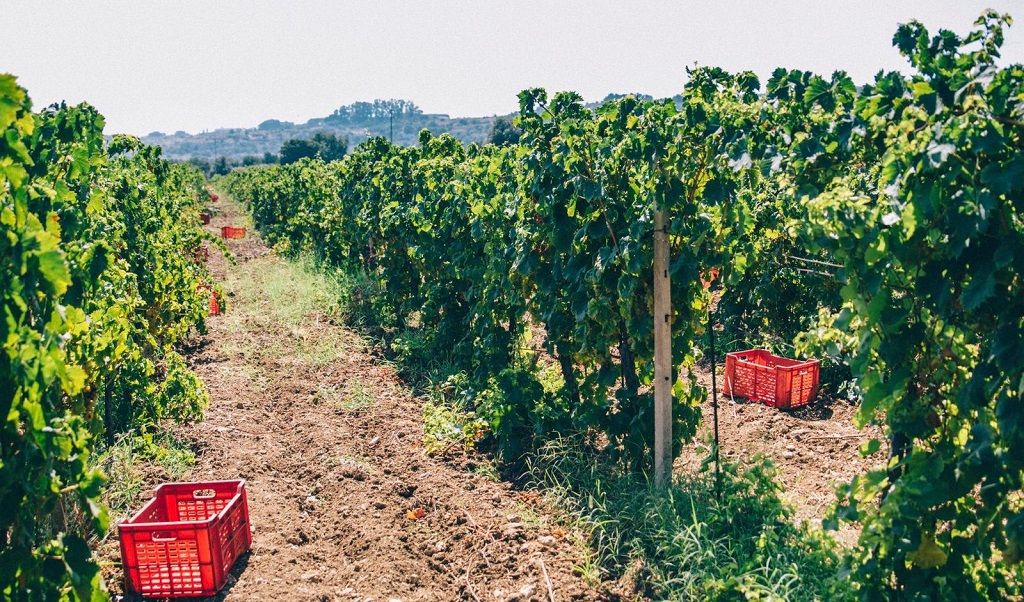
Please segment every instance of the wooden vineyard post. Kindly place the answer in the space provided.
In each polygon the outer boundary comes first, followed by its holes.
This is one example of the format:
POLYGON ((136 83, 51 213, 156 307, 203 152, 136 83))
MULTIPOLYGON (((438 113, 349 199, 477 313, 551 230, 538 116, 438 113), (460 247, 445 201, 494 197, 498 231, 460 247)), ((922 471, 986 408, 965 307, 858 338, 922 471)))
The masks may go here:
POLYGON ((654 461, 655 485, 660 488, 668 486, 671 481, 672 459, 672 398, 671 305, 669 267, 669 243, 663 210, 656 206, 654 212, 654 344, 655 366, 654 400, 655 412, 654 461))

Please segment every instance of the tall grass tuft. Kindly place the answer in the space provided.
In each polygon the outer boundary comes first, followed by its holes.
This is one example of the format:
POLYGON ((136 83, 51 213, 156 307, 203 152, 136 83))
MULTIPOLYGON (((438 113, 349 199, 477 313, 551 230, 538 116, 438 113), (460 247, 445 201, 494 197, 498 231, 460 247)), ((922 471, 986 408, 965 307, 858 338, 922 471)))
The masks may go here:
POLYGON ((625 472, 604 461, 580 436, 549 441, 529 463, 529 473, 536 487, 546 493, 576 521, 576 528, 588 533, 594 554, 579 570, 595 580, 631 578, 637 594, 657 600, 780 600, 799 601, 852 599, 854 594, 848 582, 840 579, 836 543, 821 531, 794 522, 792 509, 782 502, 770 462, 762 459, 747 467, 731 464, 724 466, 720 488, 709 471, 677 477, 666 491, 654 490, 645 477, 625 472))

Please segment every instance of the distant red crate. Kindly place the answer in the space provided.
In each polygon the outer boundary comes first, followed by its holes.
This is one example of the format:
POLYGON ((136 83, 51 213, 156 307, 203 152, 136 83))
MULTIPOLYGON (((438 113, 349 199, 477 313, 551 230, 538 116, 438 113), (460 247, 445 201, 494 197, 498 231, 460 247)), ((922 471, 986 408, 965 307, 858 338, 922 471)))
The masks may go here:
POLYGON ((229 239, 240 239, 245 237, 246 233, 246 227, 237 227, 225 226, 221 228, 222 238, 229 239))
POLYGON ((222 312, 223 306, 220 300, 220 295, 209 285, 201 284, 197 286, 197 291, 202 292, 208 292, 209 298, 208 315, 213 316, 220 315, 222 312))
POLYGON ((163 597, 194 597, 215 595, 223 586, 229 571, 239 556, 250 548, 252 540, 244 479, 208 482, 162 484, 155 489, 155 497, 129 520, 118 525, 121 550, 127 590, 144 596, 163 597))
POLYGON ((764 350, 757 349, 726 354, 725 381, 725 394, 741 397, 783 409, 790 409, 805 405, 814 400, 818 393, 820 361, 816 360, 801 361, 775 356, 764 350))

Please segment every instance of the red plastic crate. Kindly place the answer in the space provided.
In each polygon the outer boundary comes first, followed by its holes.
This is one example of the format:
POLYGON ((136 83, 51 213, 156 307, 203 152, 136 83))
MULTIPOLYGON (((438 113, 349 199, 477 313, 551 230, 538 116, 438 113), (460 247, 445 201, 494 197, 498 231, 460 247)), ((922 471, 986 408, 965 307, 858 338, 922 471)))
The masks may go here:
POLYGON ((775 356, 762 349, 726 353, 725 382, 725 394, 741 397, 783 409, 790 409, 806 405, 815 399, 818 391, 820 362, 816 360, 801 361, 775 356))
POLYGON ((197 286, 197 291, 201 292, 205 291, 209 293, 209 298, 208 315, 213 316, 220 315, 222 312, 222 306, 220 302, 220 298, 218 294, 210 285, 201 284, 197 286))
POLYGON ((207 212, 201 212, 200 214, 201 224, 206 225, 210 224, 211 220, 211 214, 207 212))
POLYGON ((230 569, 240 555, 250 548, 252 540, 244 479, 226 481, 162 484, 155 489, 155 497, 129 520, 118 525, 121 551, 127 590, 144 596, 173 597, 214 596, 223 586, 230 569))
POLYGON ((229 239, 240 239, 245 237, 246 233, 246 227, 237 227, 225 226, 221 228, 222 238, 229 239))

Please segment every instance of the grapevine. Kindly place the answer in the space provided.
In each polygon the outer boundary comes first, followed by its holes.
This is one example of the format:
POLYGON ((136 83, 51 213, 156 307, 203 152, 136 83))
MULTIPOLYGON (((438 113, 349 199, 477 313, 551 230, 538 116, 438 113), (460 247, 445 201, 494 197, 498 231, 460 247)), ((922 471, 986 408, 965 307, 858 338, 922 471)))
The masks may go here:
POLYGON ((4 419, 0 449, 0 596, 11 600, 104 599, 104 587, 86 538, 106 531, 110 521, 101 501, 106 477, 89 460, 104 438, 165 419, 196 419, 207 398, 204 389, 173 348, 190 327, 203 324, 205 306, 196 291, 196 283, 210 279, 204 268, 187 258, 203 237, 199 229, 201 178, 190 168, 165 162, 156 150, 125 136, 104 141, 102 116, 89 106, 54 106, 33 114, 28 96, 11 75, 0 75, 0 290, 4 310, 0 325, 0 414, 4 419))

